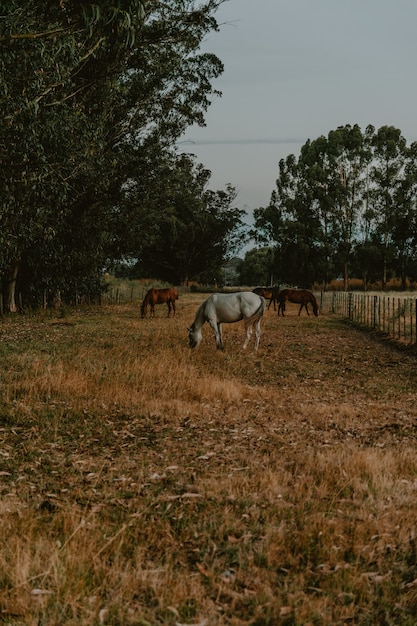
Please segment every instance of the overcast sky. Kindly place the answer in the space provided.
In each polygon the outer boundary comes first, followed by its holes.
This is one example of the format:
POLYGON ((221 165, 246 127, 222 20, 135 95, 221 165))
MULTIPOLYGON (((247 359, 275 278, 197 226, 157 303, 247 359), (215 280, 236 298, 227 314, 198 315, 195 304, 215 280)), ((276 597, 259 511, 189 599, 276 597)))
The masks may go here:
POLYGON ((301 147, 307 139, 313 140, 342 125, 358 123, 363 131, 369 123, 376 127, 392 125, 400 129, 408 142, 417 140, 417 0, 227 0, 215 15, 221 27, 219 33, 211 33, 204 44, 204 50, 211 51, 221 59, 225 67, 222 77, 212 84, 223 93, 222 98, 216 98, 206 114, 206 128, 193 127, 187 130, 179 149, 194 153, 199 161, 212 171, 210 189, 223 189, 228 182, 238 189, 237 206, 250 214, 254 208, 267 205, 277 177, 279 160, 290 154, 298 155, 301 147))

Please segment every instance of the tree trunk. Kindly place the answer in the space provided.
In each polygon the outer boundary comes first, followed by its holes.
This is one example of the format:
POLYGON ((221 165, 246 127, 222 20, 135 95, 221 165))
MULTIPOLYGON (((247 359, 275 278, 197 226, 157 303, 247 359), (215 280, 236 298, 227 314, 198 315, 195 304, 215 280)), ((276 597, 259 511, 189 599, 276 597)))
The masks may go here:
POLYGON ((364 286, 364 291, 367 292, 368 286, 368 270, 367 270, 362 273, 363 284, 364 286))
POLYGON ((346 292, 348 291, 349 283, 349 269, 348 262, 345 262, 344 265, 344 291, 346 292))
POLYGON ((18 311, 15 298, 16 283, 19 267, 19 261, 15 260, 10 266, 9 272, 4 289, 4 311, 14 313, 18 311))

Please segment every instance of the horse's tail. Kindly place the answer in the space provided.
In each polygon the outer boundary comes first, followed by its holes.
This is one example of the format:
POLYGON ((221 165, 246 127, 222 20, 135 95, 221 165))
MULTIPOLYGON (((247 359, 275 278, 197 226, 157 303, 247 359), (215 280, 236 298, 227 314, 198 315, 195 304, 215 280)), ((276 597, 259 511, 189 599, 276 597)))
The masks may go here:
POLYGON ((263 296, 259 296, 261 301, 260 304, 258 308, 252 315, 245 319, 245 328, 250 325, 254 323, 262 317, 265 311, 266 305, 266 301, 264 297, 263 296))

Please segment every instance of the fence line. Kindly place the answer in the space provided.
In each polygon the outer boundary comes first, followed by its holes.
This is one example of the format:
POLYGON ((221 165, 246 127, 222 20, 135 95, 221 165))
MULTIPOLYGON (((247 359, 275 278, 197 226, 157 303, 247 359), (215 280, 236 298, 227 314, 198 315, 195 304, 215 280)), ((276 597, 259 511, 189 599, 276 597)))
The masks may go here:
MULTIPOLYGON (((344 317, 361 326, 369 328, 386 335, 405 345, 417 345, 417 297, 368 294, 353 292, 316 292, 320 310, 326 313, 331 313, 344 317)), ((134 285, 128 283, 109 289, 102 297, 102 304, 121 303, 143 298, 150 285, 134 285)))
POLYGON ((342 316, 357 324, 384 334, 406 345, 417 345, 417 297, 375 295, 350 292, 322 292, 317 296, 320 303, 320 310, 342 316))
POLYGON ((109 287, 101 296, 101 304, 120 304, 130 302, 137 300, 142 300, 147 291, 153 285, 133 284, 125 283, 127 284, 122 284, 116 287, 109 287))

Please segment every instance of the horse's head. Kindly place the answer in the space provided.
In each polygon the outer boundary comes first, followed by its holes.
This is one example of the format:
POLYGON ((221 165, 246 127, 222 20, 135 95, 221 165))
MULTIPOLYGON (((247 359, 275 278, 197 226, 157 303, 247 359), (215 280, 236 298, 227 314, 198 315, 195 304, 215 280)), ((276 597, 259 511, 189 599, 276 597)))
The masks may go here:
POLYGON ((143 304, 142 303, 141 310, 141 318, 145 318, 147 313, 147 305, 143 304))
POLYGON ((200 341, 201 343, 202 335, 200 330, 195 330, 194 326, 192 326, 188 328, 189 338, 189 347, 191 348, 195 348, 199 345, 200 341))

